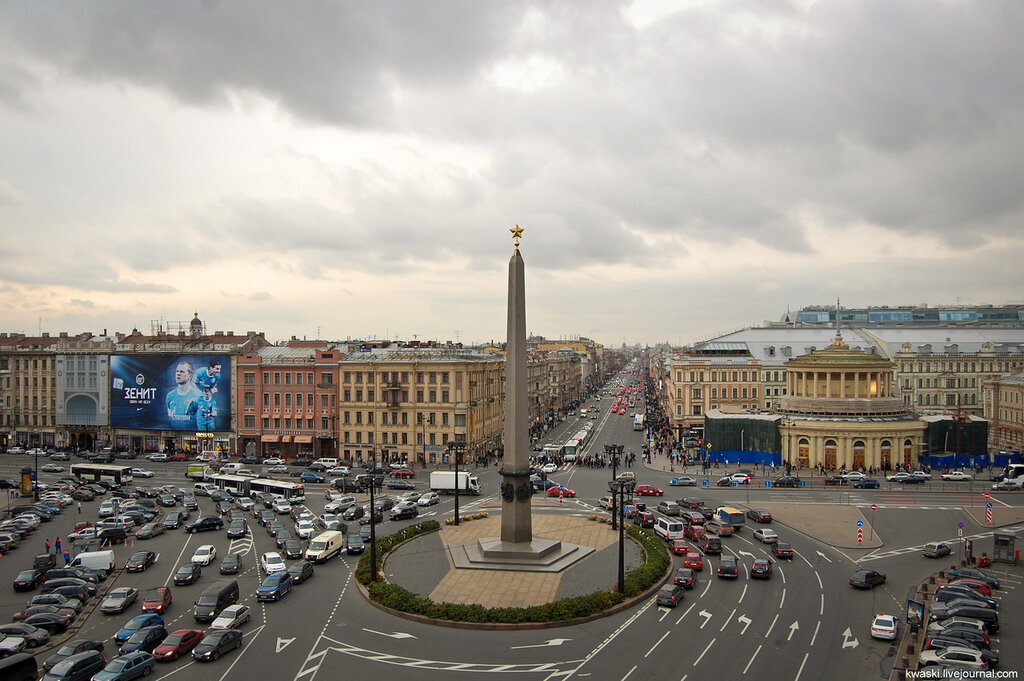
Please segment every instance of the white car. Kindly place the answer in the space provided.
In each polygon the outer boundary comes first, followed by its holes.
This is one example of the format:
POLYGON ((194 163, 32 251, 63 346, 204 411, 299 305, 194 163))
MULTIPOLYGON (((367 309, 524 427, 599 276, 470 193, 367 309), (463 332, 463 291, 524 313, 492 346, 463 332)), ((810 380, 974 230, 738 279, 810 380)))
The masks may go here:
POLYGON ((109 500, 104 502, 99 506, 98 516, 101 518, 111 517, 118 514, 115 506, 115 502, 109 500))
POLYGON ((289 502, 283 499, 277 499, 272 503, 272 508, 276 514, 290 514, 292 508, 289 502))
POLYGON ((734 473, 729 477, 735 482, 741 484, 749 484, 750 478, 749 474, 743 473, 734 473))
POLYGON ((138 468, 132 468, 131 473, 133 477, 148 478, 154 477, 155 473, 146 469, 138 468))
POLYGON ((236 604, 223 609, 210 626, 211 629, 234 629, 249 621, 251 617, 251 610, 249 606, 241 604, 236 604))
POLYGON ((942 474, 941 479, 945 481, 968 481, 972 480, 972 476, 962 471, 951 471, 951 472, 942 474))
POLYGON ((897 617, 880 613, 874 617, 871 627, 870 633, 872 638, 887 640, 895 640, 897 636, 898 624, 897 617))
POLYGON ((258 477, 258 474, 248 469, 241 468, 235 471, 234 474, 240 477, 248 477, 253 478, 258 477))
POLYGON ((284 460, 278 457, 269 457, 271 458, 264 459, 262 463, 264 465, 280 465, 285 463, 284 460))
POLYGON ((763 543, 776 543, 778 540, 778 534, 773 530, 759 528, 752 533, 754 537, 763 543))
POLYGON ((850 483, 857 482, 866 479, 867 476, 865 474, 858 471, 843 473, 840 477, 850 483))
POLYGON ((399 501, 408 501, 417 502, 423 493, 414 491, 406 492, 399 496, 399 501))
POLYGON ((209 565, 216 557, 216 548, 212 545, 200 545, 191 558, 191 563, 198 565, 205 566, 209 565))
POLYGON ((336 477, 346 477, 350 475, 350 470, 348 466, 339 466, 328 469, 326 472, 326 475, 336 477))
POLYGON ((91 541, 97 537, 98 531, 96 527, 88 527, 90 528, 85 528, 72 533, 67 536, 68 541, 72 543, 80 541, 91 541))
POLYGON ((541 469, 543 473, 547 474, 551 474, 557 472, 558 468, 555 464, 549 463, 544 465, 541 469))
POLYGON ((438 504, 440 499, 439 495, 435 492, 428 492, 423 494, 418 498, 417 503, 420 506, 428 506, 438 504))
POLYGON ((145 458, 150 461, 155 462, 165 462, 169 460, 167 454, 161 453, 154 453, 146 456, 145 458))
POLYGON ((985 661, 981 650, 957 646, 951 646, 940 650, 930 649, 922 651, 918 657, 919 667, 942 664, 952 664, 963 665, 975 669, 985 670, 990 667, 985 661))
POLYGON ((235 504, 240 510, 247 511, 251 511, 254 506, 253 500, 249 497, 241 497, 236 500, 235 504))
POLYGON ((287 565, 279 553, 275 552, 267 552, 262 555, 260 560, 261 566, 266 574, 271 574, 288 570, 287 569, 287 565))
POLYGON ((344 496, 333 499, 325 507, 325 511, 328 513, 335 514, 343 512, 352 506, 356 504, 356 499, 351 496, 344 496))
POLYGON ((314 524, 311 520, 300 520, 296 525, 296 534, 301 538, 306 539, 312 536, 316 532, 316 528, 314 524))
POLYGON ((47 463, 40 468, 41 471, 46 472, 62 472, 64 469, 64 467, 58 464, 52 463, 47 463))
POLYGON ((268 468, 267 472, 271 474, 287 473, 289 469, 286 465, 281 464, 277 465, 274 465, 268 468))

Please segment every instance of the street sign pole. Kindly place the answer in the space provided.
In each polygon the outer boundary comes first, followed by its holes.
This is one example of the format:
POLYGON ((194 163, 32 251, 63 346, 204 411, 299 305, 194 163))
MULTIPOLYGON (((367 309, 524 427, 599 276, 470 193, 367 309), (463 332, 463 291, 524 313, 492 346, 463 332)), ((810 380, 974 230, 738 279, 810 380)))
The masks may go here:
POLYGON ((877 504, 872 503, 871 508, 872 514, 871 518, 870 539, 873 542, 873 529, 875 513, 877 509, 877 504))

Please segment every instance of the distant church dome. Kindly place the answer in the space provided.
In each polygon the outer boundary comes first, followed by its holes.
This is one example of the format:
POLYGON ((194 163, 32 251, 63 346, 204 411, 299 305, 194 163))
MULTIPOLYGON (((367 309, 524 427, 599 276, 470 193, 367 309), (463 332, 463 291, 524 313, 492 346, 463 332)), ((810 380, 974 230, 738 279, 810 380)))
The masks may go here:
POLYGON ((195 336, 202 335, 203 333, 204 325, 202 321, 198 318, 198 313, 196 310, 194 318, 190 321, 190 333, 195 336))

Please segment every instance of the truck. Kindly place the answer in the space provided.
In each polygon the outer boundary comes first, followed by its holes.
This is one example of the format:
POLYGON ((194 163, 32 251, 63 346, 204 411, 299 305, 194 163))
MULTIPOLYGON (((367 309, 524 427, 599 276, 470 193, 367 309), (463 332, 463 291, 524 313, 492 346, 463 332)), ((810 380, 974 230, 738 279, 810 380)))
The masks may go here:
POLYGON ((446 494, 451 494, 455 492, 456 487, 456 475, 458 480, 458 491, 461 493, 466 493, 478 496, 481 492, 479 477, 464 471, 433 471, 430 476, 430 490, 436 492, 446 494))
POLYGON ((216 472, 203 464, 191 464, 187 464, 186 477, 195 480, 206 480, 216 472))
POLYGON ((636 414, 633 421, 633 431, 642 431, 644 428, 645 417, 644 414, 636 414))
POLYGON ((723 524, 730 525, 734 531, 739 531, 744 527, 745 521, 745 511, 732 507, 727 507, 723 506, 716 509, 715 517, 723 524))

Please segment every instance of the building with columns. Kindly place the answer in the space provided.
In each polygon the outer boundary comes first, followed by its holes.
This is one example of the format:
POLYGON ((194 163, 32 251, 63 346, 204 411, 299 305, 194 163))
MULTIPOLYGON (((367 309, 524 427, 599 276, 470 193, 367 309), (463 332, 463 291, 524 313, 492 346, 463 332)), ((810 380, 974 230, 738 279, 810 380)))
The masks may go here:
POLYGON ((891 469, 898 465, 915 468, 924 443, 926 424, 913 415, 895 388, 894 363, 876 354, 850 348, 838 334, 829 347, 786 361, 786 395, 780 398, 775 413, 783 416, 779 421, 783 462, 794 467, 832 470, 891 469))

